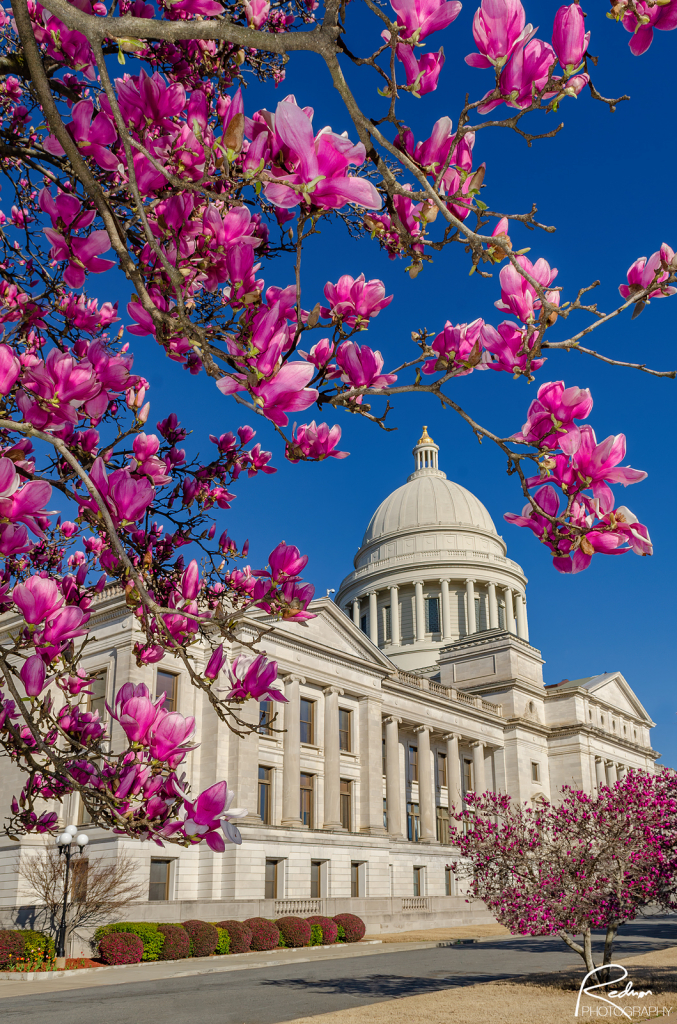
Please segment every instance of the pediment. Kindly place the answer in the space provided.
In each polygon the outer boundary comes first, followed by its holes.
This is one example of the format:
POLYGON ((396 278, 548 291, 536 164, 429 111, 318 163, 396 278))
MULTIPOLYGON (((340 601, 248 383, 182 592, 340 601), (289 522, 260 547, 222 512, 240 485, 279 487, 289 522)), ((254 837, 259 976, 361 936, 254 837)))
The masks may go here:
POLYGON ((642 719, 648 723, 652 723, 650 717, 625 679, 619 672, 613 675, 601 676, 598 682, 592 681, 586 688, 598 698, 609 706, 616 709, 622 714, 624 713, 642 719))

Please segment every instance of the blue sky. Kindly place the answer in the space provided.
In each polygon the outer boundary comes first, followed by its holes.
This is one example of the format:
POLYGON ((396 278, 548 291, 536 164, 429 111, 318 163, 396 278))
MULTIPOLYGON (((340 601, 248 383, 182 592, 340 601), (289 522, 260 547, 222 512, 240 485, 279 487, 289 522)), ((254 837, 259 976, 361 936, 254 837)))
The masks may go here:
MULTIPOLYGON (((239 482, 236 501, 222 519, 235 539, 251 538, 251 565, 261 565, 279 540, 295 543, 310 556, 306 576, 322 595, 345 577, 373 510, 412 470, 411 450, 425 422, 440 447, 440 468, 484 501, 515 560, 525 569, 532 644, 542 649, 546 683, 620 669, 657 723, 653 742, 667 764, 677 767, 675 676, 675 490, 672 445, 675 382, 609 366, 578 354, 552 354, 532 385, 497 372, 475 373, 454 383, 449 393, 486 426, 503 434, 519 429, 540 382, 561 379, 567 384, 591 388, 595 405, 590 419, 599 439, 624 431, 628 444, 627 464, 649 471, 648 480, 618 494, 650 529, 655 548, 653 558, 596 556, 587 572, 568 578, 553 571, 548 553, 529 532, 505 524, 502 513, 521 510, 523 500, 516 482, 506 476, 503 456, 486 441, 482 447, 459 419, 426 396, 400 396, 386 432, 343 412, 326 418, 341 425, 347 460, 292 466, 285 462, 271 428, 222 397, 205 377, 194 378, 164 359, 150 340, 133 338, 137 369, 152 380, 151 425, 174 408, 206 451, 206 437, 251 421, 264 445, 273 449, 277 475, 239 482)), ((514 248, 532 245, 531 259, 543 256, 558 270, 564 298, 573 298, 577 289, 601 278, 593 297, 606 312, 618 303, 617 287, 635 257, 652 254, 664 240, 676 248, 675 189, 668 186, 668 168, 675 165, 675 138, 659 93, 665 69, 674 63, 677 34, 657 32, 648 54, 634 59, 628 48, 629 35, 590 5, 591 53, 601 56, 594 82, 604 96, 632 95, 614 114, 585 93, 564 103, 557 114, 531 118, 534 133, 565 123, 558 137, 528 145, 508 130, 478 132, 474 164, 488 163, 482 199, 499 212, 525 212, 536 202, 542 222, 558 226, 556 234, 511 229, 514 248)), ((499 294, 497 273, 490 281, 468 276, 467 258, 459 245, 446 250, 413 281, 370 240, 352 241, 340 227, 328 226, 309 248, 304 263, 303 293, 306 309, 321 298, 324 284, 344 273, 382 278, 396 298, 361 339, 383 352, 387 369, 413 354, 410 331, 483 317, 497 325, 503 317, 492 305, 499 294)), ((467 90, 476 99, 491 87, 491 73, 467 68, 462 57, 472 50, 471 21, 475 6, 469 3, 451 28, 430 38, 429 50, 444 45, 447 59, 437 92, 419 101, 404 95, 400 112, 420 140, 428 136, 435 120, 446 113, 454 119, 467 90)), ((653 302, 634 323, 628 316, 593 334, 594 346, 616 358, 643 361, 658 369, 677 366, 675 347, 677 297, 653 302)), ((285 82, 276 92, 255 83, 245 94, 246 112, 275 103, 289 93, 315 108, 315 124, 356 135, 318 58, 293 54, 285 82)), ((369 115, 381 116, 384 107, 369 69, 347 69, 348 79, 369 115)), ((557 4, 544 0, 527 7, 527 16, 547 40, 557 4)), ((292 283, 291 267, 280 259, 264 267, 267 285, 292 283)), ((127 301, 122 286, 112 296, 94 279, 92 293, 127 301)), ((561 320, 551 332, 556 341, 571 333, 561 320)), ((367 45, 348 35, 354 51, 367 45)), ((588 323, 584 313, 570 327, 588 323)))

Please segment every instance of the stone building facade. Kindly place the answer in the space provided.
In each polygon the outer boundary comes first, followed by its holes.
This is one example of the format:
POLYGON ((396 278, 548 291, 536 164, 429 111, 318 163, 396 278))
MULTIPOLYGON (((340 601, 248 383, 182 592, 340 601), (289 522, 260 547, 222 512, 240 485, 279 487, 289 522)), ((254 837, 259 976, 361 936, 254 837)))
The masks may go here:
MULTIPOLYGON (((501 790, 522 801, 552 800, 566 783, 591 792, 633 767, 651 771, 656 757, 649 734, 654 723, 620 672, 544 684, 540 652, 529 640, 524 573, 509 557, 485 506, 438 469, 438 448, 425 432, 414 450, 415 472, 375 511, 355 560, 334 601, 322 597, 310 606, 316 617, 304 625, 278 623, 264 641, 267 654, 277 660, 288 703, 280 707, 247 703, 241 714, 253 730, 242 738, 219 721, 172 657, 140 669, 132 656, 136 627, 120 590, 103 593, 92 616, 85 665, 99 676, 93 702, 103 713, 123 682, 144 682, 154 694, 167 693, 167 706, 196 718, 198 745, 183 766, 195 792, 225 777, 249 815, 241 822, 243 844, 216 855, 205 846, 189 849, 134 842, 91 828, 91 852, 114 860, 122 849, 131 856, 148 897, 128 910, 128 919, 166 921, 352 911, 364 917, 371 932, 490 919, 482 907, 467 904, 447 864, 455 858, 449 817, 468 791, 501 790)), ((43 843, 39 837, 28 837, 19 846, 0 839, 0 923, 35 920, 34 902, 24 890, 17 864, 43 843)), ((21 779, 3 759, 0 813, 21 779)), ((63 809, 63 823, 86 823, 75 797, 63 809)), ((257 618, 242 623, 242 638, 254 635, 257 618)), ((119 740, 117 722, 108 722, 113 745, 119 740)))

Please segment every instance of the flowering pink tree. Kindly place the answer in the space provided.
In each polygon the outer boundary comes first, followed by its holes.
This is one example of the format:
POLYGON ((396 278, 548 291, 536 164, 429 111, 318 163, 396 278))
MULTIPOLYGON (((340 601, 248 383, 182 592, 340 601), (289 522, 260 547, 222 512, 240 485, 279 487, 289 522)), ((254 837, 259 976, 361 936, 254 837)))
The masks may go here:
POLYGON ((516 804, 507 796, 488 792, 480 797, 468 793, 466 810, 455 817, 466 822, 466 833, 453 835, 466 862, 452 865, 459 876, 470 875, 469 896, 483 901, 501 923, 515 935, 559 935, 568 946, 583 958, 588 972, 594 969, 591 930, 606 930, 602 966, 611 963, 613 943, 619 927, 651 904, 673 909, 677 866, 677 776, 669 770, 653 776, 634 770, 611 788, 603 787, 596 798, 565 786, 557 804, 516 804))
MULTIPOLYGON (((53 831, 57 816, 41 803, 77 791, 95 822, 128 835, 220 849, 239 838, 225 780, 194 796, 179 771, 192 743, 194 722, 152 700, 145 686, 121 685, 110 710, 128 743, 109 751, 98 713, 85 710, 90 679, 80 660, 93 602, 109 580, 122 586, 143 638, 134 649, 140 665, 174 654, 219 716, 238 729, 237 707, 246 699, 285 699, 275 684, 277 669, 256 646, 228 668, 229 686, 216 686, 241 617, 253 608, 295 622, 306 618, 314 589, 301 578, 307 560, 294 545, 279 544, 259 570, 243 564, 248 546, 216 526, 238 480, 275 471, 249 425, 210 438, 210 455, 192 458, 183 445, 191 428, 173 411, 149 427, 149 381, 135 373, 127 334, 161 348, 168 359, 214 381, 214 400, 268 420, 280 438, 280 454, 292 462, 342 458, 340 425, 324 422, 327 410, 348 411, 383 427, 394 395, 428 393, 503 450, 528 504, 510 520, 535 532, 562 573, 584 570, 595 553, 652 552, 648 531, 615 497, 611 485, 637 483, 645 474, 624 465, 625 435, 596 442, 589 391, 558 382, 542 383, 521 430, 503 437, 477 423, 452 397, 454 378, 487 369, 531 380, 541 369, 548 349, 572 350, 659 376, 675 376, 584 347, 582 340, 626 311, 674 294, 677 264, 668 244, 631 265, 618 307, 605 314, 582 300, 590 286, 563 296, 553 267, 512 247, 514 229, 548 230, 529 213, 490 212, 483 200, 486 127, 505 127, 533 141, 531 122, 582 94, 615 109, 594 86, 583 13, 578 5, 562 6, 540 40, 519 0, 483 0, 472 25, 476 49, 464 59, 477 70, 478 96, 456 114, 409 128, 397 117, 400 93, 423 97, 437 88, 446 58, 432 38, 450 27, 461 9, 458 0, 393 0, 390 7, 364 3, 383 42, 370 54, 352 21, 357 4, 308 0, 120 0, 109 7, 98 0, 12 0, 12 13, 0 7, 0 157, 12 213, 3 212, 0 239, 0 552, 4 559, 0 607, 21 623, 0 651, 0 740, 27 777, 6 832, 53 831), (344 273, 318 296, 301 289, 308 240, 333 219, 363 237, 364 261, 379 245, 415 279, 449 245, 463 245, 470 272, 488 278, 499 265, 495 304, 505 318, 495 326, 482 320, 415 331, 411 358, 397 367, 364 341, 371 322, 393 300, 380 280, 344 273), (298 49, 315 54, 344 104, 346 123, 318 131, 305 98, 272 93, 284 80, 284 63, 298 49), (359 66, 380 86, 372 110, 362 110, 348 80, 359 66), (127 327, 102 286, 115 267, 128 290, 127 327), (271 109, 252 109, 241 88, 252 75, 271 87, 271 109), (269 280, 281 252, 295 260, 293 279, 269 280), (190 655, 198 642, 212 648, 204 671, 190 655), (567 338, 553 341, 552 326, 579 321, 567 338), (114 58, 132 70, 113 75, 114 58)), ((630 34, 633 53, 648 49, 654 31, 677 25, 677 0, 620 0, 610 13, 630 34)), ((473 44, 456 36, 461 55, 473 44)))

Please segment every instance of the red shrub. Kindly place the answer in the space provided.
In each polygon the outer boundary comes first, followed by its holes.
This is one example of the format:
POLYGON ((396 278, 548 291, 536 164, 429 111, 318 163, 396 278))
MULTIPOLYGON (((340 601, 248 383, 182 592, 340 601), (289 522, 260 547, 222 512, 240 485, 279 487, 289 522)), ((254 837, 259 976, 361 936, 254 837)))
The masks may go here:
POLYGON ((143 942, 139 937, 130 933, 118 932, 102 936, 99 943, 99 955, 105 964, 114 965, 133 964, 140 963, 143 953, 143 942))
POLYGON ((277 920, 276 924, 285 941, 286 945, 290 947, 299 947, 309 945, 311 936, 311 924, 307 921, 297 917, 289 916, 277 920))
POLYGON ((258 917, 249 919, 244 922, 251 930, 252 934, 251 945, 251 949, 257 951, 265 951, 277 948, 279 944, 280 934, 279 930, 275 923, 265 918, 258 917))
POLYGON ((21 931, 3 930, 0 933, 0 966, 4 967, 8 966, 18 958, 24 956, 25 946, 24 935, 21 931))
POLYGON ((196 957, 208 956, 215 952, 218 941, 218 932, 216 927, 212 924, 197 920, 190 920, 183 922, 183 927, 187 932, 192 943, 191 956, 196 957))
POLYGON ((230 948, 230 954, 247 952, 251 949, 252 935, 252 929, 245 923, 232 920, 225 920, 217 923, 217 926, 225 929, 230 936, 231 941, 230 948))
POLYGON ((333 921, 338 925, 342 926, 345 932, 345 942, 356 942, 361 940, 364 936, 366 931, 366 927, 363 921, 355 915, 349 913, 345 913, 334 916, 333 921))
POLYGON ((330 918, 316 915, 317 916, 311 916, 306 919, 311 925, 319 925, 323 931, 323 944, 331 944, 336 942, 338 930, 338 926, 336 922, 330 918))
POLYGON ((174 924, 159 924, 157 930, 165 935, 165 942, 159 954, 159 960, 175 960, 185 958, 189 956, 190 946, 190 938, 187 931, 182 925, 174 924))

